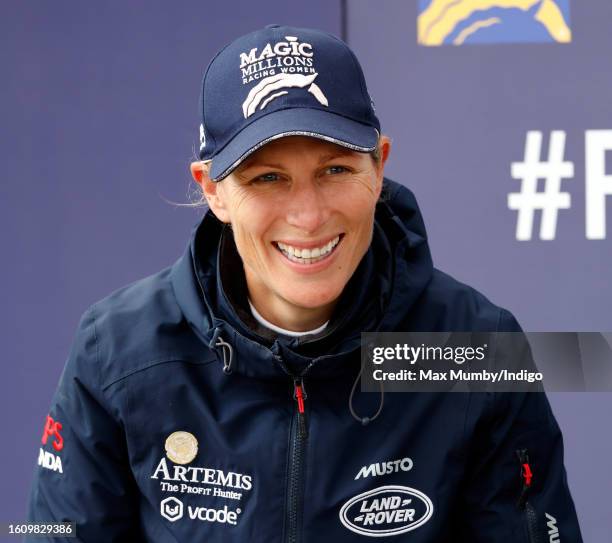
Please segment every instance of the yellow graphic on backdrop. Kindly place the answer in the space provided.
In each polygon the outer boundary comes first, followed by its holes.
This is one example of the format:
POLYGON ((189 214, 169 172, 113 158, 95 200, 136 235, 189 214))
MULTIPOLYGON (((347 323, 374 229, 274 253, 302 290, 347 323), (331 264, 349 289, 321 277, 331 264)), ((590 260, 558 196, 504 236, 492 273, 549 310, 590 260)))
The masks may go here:
POLYGON ((572 37, 568 22, 569 8, 566 0, 561 9, 559 0, 430 0, 421 0, 418 21, 418 43, 427 46, 437 46, 445 44, 461 45, 476 37, 479 31, 495 26, 504 25, 503 32, 499 32, 498 37, 490 29, 486 37, 473 42, 487 43, 537 41, 552 41, 562 43, 569 43, 572 37), (541 28, 536 23, 540 23, 548 34, 544 38, 536 32, 541 28))
POLYGON ((466 28, 462 30, 459 34, 453 41, 453 45, 459 45, 463 44, 466 39, 480 29, 497 24, 501 24, 501 19, 497 17, 493 17, 491 18, 474 22, 466 28))

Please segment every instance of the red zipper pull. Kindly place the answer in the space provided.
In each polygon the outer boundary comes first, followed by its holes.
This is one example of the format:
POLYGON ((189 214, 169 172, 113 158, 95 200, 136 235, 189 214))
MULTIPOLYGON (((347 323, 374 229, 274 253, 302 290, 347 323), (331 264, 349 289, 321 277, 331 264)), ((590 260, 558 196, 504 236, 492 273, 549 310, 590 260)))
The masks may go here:
POLYGON ((298 404, 298 409, 299 413, 303 414, 305 411, 304 405, 304 401, 303 388, 301 383, 301 381, 299 385, 296 381, 295 388, 295 396, 297 400, 298 404))
POLYGON ((297 401, 298 413, 298 419, 299 429, 300 435, 304 438, 308 438, 308 431, 306 419, 305 406, 305 400, 307 397, 302 379, 295 379, 294 384, 294 397, 297 401))
POLYGON ((528 496, 530 492, 533 478, 533 473, 530 466, 530 462, 527 449, 520 449, 516 451, 520 466, 520 476, 522 484, 521 492, 517 504, 520 509, 524 509, 526 505, 528 496))
POLYGON ((523 463, 522 466, 523 470, 522 471, 524 482, 526 486, 531 486, 531 483, 533 475, 529 464, 527 463, 523 463))

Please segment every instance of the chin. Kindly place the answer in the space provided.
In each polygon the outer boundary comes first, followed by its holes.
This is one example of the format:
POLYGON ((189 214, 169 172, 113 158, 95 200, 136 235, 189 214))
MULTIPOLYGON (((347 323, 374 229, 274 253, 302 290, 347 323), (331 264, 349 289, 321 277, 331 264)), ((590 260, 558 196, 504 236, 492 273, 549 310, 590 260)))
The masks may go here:
POLYGON ((335 301, 340 296, 342 289, 339 290, 335 289, 322 292, 313 286, 312 289, 302 292, 298 290, 291 290, 289 294, 285 298, 292 304, 303 308, 314 309, 326 306, 335 301))

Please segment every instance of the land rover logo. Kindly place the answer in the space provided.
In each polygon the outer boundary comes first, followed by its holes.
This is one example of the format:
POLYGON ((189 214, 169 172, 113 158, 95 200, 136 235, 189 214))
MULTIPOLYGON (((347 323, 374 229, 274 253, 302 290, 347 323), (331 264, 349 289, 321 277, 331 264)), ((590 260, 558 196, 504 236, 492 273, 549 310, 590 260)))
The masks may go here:
POLYGON ((428 496, 418 490, 403 486, 390 485, 377 488, 360 494, 347 501, 342 507, 339 514, 340 520, 345 527, 356 533, 372 537, 381 537, 397 535, 413 530, 421 526, 429 520, 433 513, 433 505, 428 496))

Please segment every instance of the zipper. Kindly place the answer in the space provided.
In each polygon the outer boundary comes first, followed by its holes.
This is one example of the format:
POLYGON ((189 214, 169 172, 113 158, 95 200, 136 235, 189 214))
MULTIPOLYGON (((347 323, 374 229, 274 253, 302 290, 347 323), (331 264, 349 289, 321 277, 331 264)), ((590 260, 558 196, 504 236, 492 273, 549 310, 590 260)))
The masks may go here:
POLYGON ((293 396, 296 404, 296 409, 293 414, 290 433, 289 472, 287 491, 286 518, 286 542, 291 543, 298 543, 299 539, 298 535, 303 505, 303 490, 305 469, 305 452, 308 435, 308 430, 306 416, 305 401, 307 397, 302 378, 294 378, 293 396))
POLYGON ((516 452, 520 465, 520 473, 522 486, 521 487, 521 492, 517 504, 520 509, 525 509, 527 498, 531 487, 533 475, 530 465, 528 453, 527 449, 518 449, 516 452))
POLYGON ((520 495, 517 504, 520 509, 524 510, 525 514, 529 543, 538 543, 539 539, 537 531, 537 514, 533 506, 527 500, 532 485, 533 473, 530 463, 527 449, 519 449, 516 452, 521 467, 520 471, 522 487, 520 495))
POLYGON ((527 523, 528 534, 530 543, 539 543, 539 538, 537 532, 537 515, 535 510, 532 505, 528 502, 526 502, 525 507, 525 511, 527 523))

